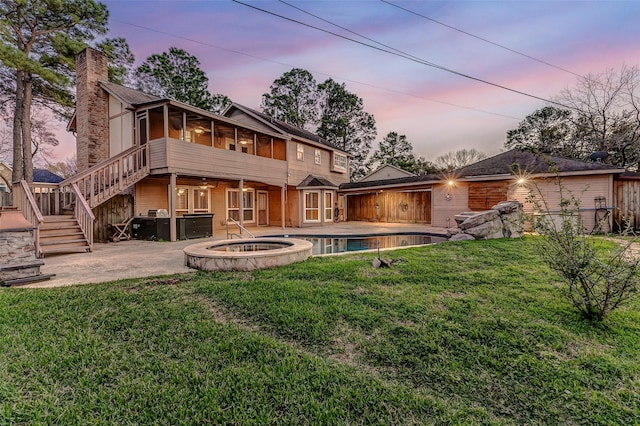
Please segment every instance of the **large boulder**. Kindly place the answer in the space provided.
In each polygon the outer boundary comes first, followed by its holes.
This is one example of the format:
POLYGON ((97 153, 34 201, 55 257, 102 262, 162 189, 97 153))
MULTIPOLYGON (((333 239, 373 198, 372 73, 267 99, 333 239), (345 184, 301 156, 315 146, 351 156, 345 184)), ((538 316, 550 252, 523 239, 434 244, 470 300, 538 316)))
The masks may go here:
POLYGON ((464 231, 468 230, 468 229, 477 227, 487 222, 491 222, 500 217, 500 213, 495 210, 488 210, 484 211, 478 212, 472 216, 468 217, 465 221, 459 224, 460 229, 464 231))
POLYGON ((506 238, 518 238, 522 236, 524 229, 523 216, 521 211, 516 211, 501 215, 500 218, 502 220, 503 230, 503 236, 506 238))
POLYGON ((455 220, 458 226, 465 221, 470 217, 475 215, 478 213, 476 212, 463 212, 454 216, 454 220, 455 220))
POLYGON ((459 227, 446 229, 451 241, 477 239, 508 238, 517 238, 523 236, 523 216, 522 211, 523 205, 518 201, 505 201, 499 203, 491 208, 491 210, 476 212, 463 212, 453 217, 459 227))
POLYGON ((501 215, 508 214, 521 211, 523 206, 519 201, 503 201, 492 207, 492 210, 498 211, 501 215))
POLYGON ((484 239, 503 238, 503 226, 502 221, 498 214, 493 220, 484 222, 474 227, 464 230, 466 234, 472 235, 475 239, 484 239))

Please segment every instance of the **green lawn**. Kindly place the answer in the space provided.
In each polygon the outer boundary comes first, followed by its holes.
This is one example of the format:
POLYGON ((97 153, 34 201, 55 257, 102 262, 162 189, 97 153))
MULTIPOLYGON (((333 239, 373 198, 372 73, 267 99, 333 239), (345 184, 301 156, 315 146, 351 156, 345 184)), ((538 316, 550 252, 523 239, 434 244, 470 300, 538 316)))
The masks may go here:
POLYGON ((460 242, 387 252, 383 256, 396 261, 391 269, 375 269, 370 265, 375 253, 316 258, 295 265, 250 273, 198 273, 50 290, 0 289, 0 424, 432 424, 638 424, 640 420, 640 301, 614 312, 603 324, 583 322, 563 296, 558 278, 537 258, 528 239, 460 242))

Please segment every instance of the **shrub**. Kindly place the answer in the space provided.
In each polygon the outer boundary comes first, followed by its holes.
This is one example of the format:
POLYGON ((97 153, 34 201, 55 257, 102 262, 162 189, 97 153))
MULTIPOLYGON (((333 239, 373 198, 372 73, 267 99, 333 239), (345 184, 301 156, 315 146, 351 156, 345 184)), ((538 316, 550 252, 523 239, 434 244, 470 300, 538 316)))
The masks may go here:
POLYGON ((585 318, 591 320, 600 320, 636 294, 640 275, 640 260, 630 252, 632 241, 620 241, 613 249, 602 244, 602 240, 585 235, 583 223, 581 219, 579 201, 572 193, 562 186, 560 178, 556 176, 556 181, 560 194, 560 208, 557 215, 551 215, 544 195, 537 185, 530 187, 531 191, 529 200, 534 206, 535 213, 531 220, 540 236, 536 240, 537 250, 542 259, 567 282, 566 293, 569 299, 585 318))

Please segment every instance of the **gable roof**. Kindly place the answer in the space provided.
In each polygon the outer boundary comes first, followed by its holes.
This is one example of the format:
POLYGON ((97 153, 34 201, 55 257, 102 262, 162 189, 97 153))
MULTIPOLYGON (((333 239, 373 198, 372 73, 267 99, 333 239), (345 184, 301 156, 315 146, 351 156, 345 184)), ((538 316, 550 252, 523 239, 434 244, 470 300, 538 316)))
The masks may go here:
POLYGON ((324 145, 338 151, 345 153, 345 151, 323 138, 311 132, 284 122, 280 120, 258 111, 240 104, 234 103, 222 114, 227 114, 231 108, 235 108, 248 114, 268 125, 284 133, 324 145))
POLYGON ((358 182, 377 180, 384 180, 382 179, 377 179, 375 175, 382 175, 385 171, 390 169, 390 171, 402 176, 396 176, 396 178, 403 177, 417 176, 415 174, 407 171, 397 166, 390 164, 384 164, 379 167, 375 170, 366 175, 358 180, 358 182))
POLYGON ((297 189, 304 188, 309 188, 314 187, 312 188, 324 187, 337 188, 338 186, 327 179, 319 176, 308 175, 305 179, 296 186, 297 189))
POLYGON ((530 174, 534 174, 555 173, 557 168, 557 172, 563 173, 572 172, 620 173, 624 170, 606 164, 595 162, 586 162, 569 159, 513 149, 464 167, 456 171, 455 174, 460 177, 472 177, 513 174, 514 169, 524 171, 530 174))

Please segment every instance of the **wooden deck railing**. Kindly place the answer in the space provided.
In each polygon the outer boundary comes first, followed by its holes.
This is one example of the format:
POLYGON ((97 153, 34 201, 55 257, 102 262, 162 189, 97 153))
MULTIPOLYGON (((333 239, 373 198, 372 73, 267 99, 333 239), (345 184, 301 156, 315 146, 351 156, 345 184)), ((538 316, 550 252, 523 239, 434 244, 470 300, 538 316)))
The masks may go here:
POLYGON ((73 183, 71 187, 75 195, 76 201, 74 211, 74 215, 80 227, 84 234, 89 246, 89 251, 92 251, 93 247, 93 225, 95 218, 89 205, 78 188, 77 184, 73 183))
POLYGON ((76 184, 91 208, 98 206, 137 182, 149 174, 149 152, 147 144, 131 148, 64 181, 59 184, 61 189, 76 184))
POLYGON ((22 180, 18 184, 14 184, 12 188, 13 196, 13 205, 21 210, 26 219, 36 228, 34 231, 34 241, 36 257, 40 257, 42 253, 39 236, 39 228, 44 219, 29 186, 26 181, 22 180))

